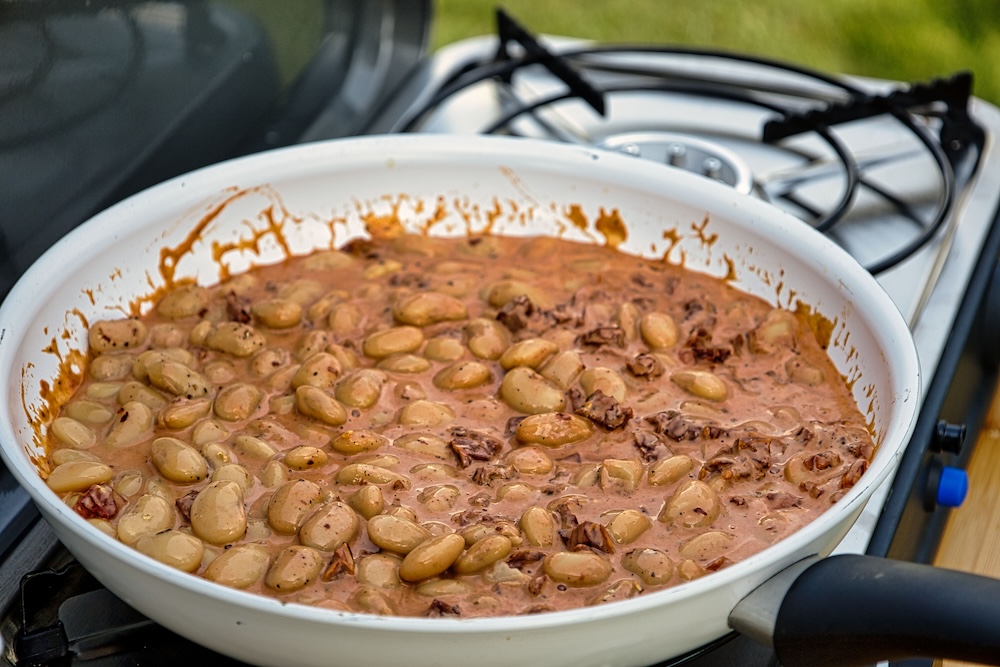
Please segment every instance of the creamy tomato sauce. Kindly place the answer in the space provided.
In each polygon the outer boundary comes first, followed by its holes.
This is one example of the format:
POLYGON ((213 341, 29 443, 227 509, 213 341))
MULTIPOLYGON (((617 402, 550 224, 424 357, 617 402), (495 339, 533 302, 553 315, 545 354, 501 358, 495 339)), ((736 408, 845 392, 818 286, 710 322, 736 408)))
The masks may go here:
POLYGON ((803 318, 735 290, 720 280, 600 247, 546 238, 437 239, 406 235, 383 241, 364 241, 252 271, 214 287, 184 286, 170 293, 142 320, 103 321, 91 326, 87 377, 50 428, 50 487, 99 529, 163 562, 220 583, 307 604, 368 613, 465 617, 537 613, 644 595, 726 567, 782 539, 822 513, 859 479, 873 455, 873 441, 850 393, 803 318))

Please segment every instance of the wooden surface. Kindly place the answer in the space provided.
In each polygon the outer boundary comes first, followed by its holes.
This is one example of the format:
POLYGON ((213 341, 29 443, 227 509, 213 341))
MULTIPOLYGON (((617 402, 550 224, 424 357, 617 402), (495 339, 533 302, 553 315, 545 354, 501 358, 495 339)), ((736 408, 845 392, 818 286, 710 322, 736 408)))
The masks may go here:
MULTIPOLYGON (((1000 388, 992 398, 990 408, 977 441, 968 466, 970 488, 968 496, 962 506, 951 513, 935 563, 940 566, 1000 578, 1000 388)), ((962 667, 972 664, 958 661, 944 661, 940 667, 962 667)))

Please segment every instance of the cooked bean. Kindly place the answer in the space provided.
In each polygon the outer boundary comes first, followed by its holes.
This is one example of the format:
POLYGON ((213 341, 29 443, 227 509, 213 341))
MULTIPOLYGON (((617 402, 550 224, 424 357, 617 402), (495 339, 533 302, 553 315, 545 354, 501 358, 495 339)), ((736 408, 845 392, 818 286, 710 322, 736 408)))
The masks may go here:
POLYGON ((149 372, 149 383, 155 387, 176 396, 183 396, 187 398, 197 398, 209 395, 213 388, 205 376, 177 361, 163 361, 152 365, 147 368, 149 372))
POLYGON ((148 493, 141 496, 123 512, 118 521, 117 530, 119 540, 127 545, 132 546, 142 537, 155 534, 164 531, 173 527, 176 519, 176 511, 171 501, 159 496, 148 493))
POLYGON ((176 326, 167 324, 161 324, 150 327, 149 332, 149 337, 150 345, 154 348, 160 349, 169 348, 177 348, 183 346, 186 341, 186 332, 182 329, 176 326))
POLYGON ((95 322, 88 331, 89 349, 96 354, 129 349, 138 349, 145 343, 148 332, 146 325, 141 321, 134 319, 121 319, 117 320, 103 320, 95 322))
POLYGON ((378 369, 394 373, 415 374, 422 373, 428 370, 431 365, 429 361, 423 357, 414 354, 404 353, 402 354, 394 354, 379 360, 376 365, 378 369))
POLYGON ((683 389, 696 396, 715 402, 721 402, 727 398, 728 392, 726 385, 720 378, 711 372, 697 369, 677 369, 670 374, 670 380, 683 389))
POLYGON ((288 482, 289 478, 287 468, 281 463, 275 460, 271 460, 265 466, 260 475, 261 483, 268 488, 276 488, 281 486, 288 482))
POLYGON ((549 447, 557 447, 567 444, 578 442, 590 437, 593 431, 592 423, 587 419, 574 414, 558 412, 548 412, 542 414, 532 415, 522 420, 518 425, 515 432, 515 436, 518 441, 523 443, 543 445, 549 447))
POLYGON ((467 595, 472 591, 472 587, 466 582, 456 579, 442 578, 444 579, 433 579, 421 582, 415 589, 418 594, 425 597, 434 598, 440 598, 447 596, 467 595))
POLYGON ((442 484, 430 486, 425 488, 418 494, 417 499, 428 511, 436 513, 448 511, 454 507, 461 494, 458 488, 452 484, 442 484))
POLYGON ((352 608, 365 613, 386 616, 390 616, 396 613, 392 604, 386 596, 374 588, 365 587, 361 587, 352 594, 349 599, 349 604, 352 608))
POLYGON ((361 309, 356 305, 352 303, 340 303, 332 306, 327 318, 327 327, 334 333, 338 335, 346 335, 351 333, 360 327, 364 319, 364 315, 361 309))
POLYGON ((348 497, 346 503, 362 517, 367 520, 377 515, 381 514, 385 506, 383 493, 378 486, 368 485, 360 488, 348 497))
POLYGON ((196 316, 208 307, 210 299, 210 292, 203 287, 195 285, 184 285, 168 291, 158 303, 156 309, 161 316, 171 319, 179 319, 196 316))
POLYGON ((440 574, 450 567, 462 553, 465 543, 461 536, 454 533, 449 533, 427 539, 408 552, 402 562, 399 569, 399 575, 402 580, 412 582, 417 582, 440 574))
POLYGON ((824 380, 824 376, 822 370, 798 358, 787 360, 785 366, 786 373, 793 382, 811 387, 820 385, 824 380))
POLYGON ((250 435, 241 434, 236 436, 234 440, 234 446, 241 456, 259 460, 267 460, 276 456, 277 451, 273 446, 261 439, 250 435))
POLYGON ((541 338, 530 338, 519 341, 506 350, 499 358, 500 364, 506 371, 518 366, 525 366, 536 370, 551 356, 560 350, 552 341, 541 338))
POLYGON ((506 460, 516 471, 522 474, 540 475, 550 473, 553 469, 555 465, 553 460, 543 451, 535 447, 528 446, 516 449, 511 452, 507 455, 506 460))
POLYGON ((658 460, 650 468, 648 474, 648 484, 656 486, 667 485, 677 481, 683 477, 693 468, 694 462, 689 456, 682 454, 658 460))
POLYGON ((191 434, 191 443, 196 446, 202 446, 214 442, 219 442, 228 438, 229 432, 227 428, 219 421, 212 419, 206 419, 195 424, 191 434))
POLYGON ((559 552, 547 555, 543 562, 544 573, 555 582, 571 586, 593 586, 601 583, 609 577, 612 571, 612 566, 604 556, 591 551, 578 551, 574 552, 559 552))
POLYGON ((87 424, 96 425, 104 424, 110 421, 114 416, 114 412, 110 410, 102 404, 88 400, 76 400, 64 406, 63 411, 68 417, 87 424))
POLYGON ((496 308, 500 308, 519 296, 527 296, 534 305, 541 307, 547 307, 551 305, 551 301, 543 291, 531 284, 516 279, 506 279, 497 282, 488 289, 486 298, 490 305, 496 308))
POLYGON ((234 482, 239 485, 244 495, 254 486, 254 478, 246 468, 238 464, 232 463, 227 463, 219 466, 213 473, 211 478, 213 482, 227 481, 234 482))
POLYGON ((710 531, 694 537, 682 543, 677 552, 684 558, 696 560, 713 560, 725 554, 731 546, 734 538, 732 534, 720 531, 710 531))
POLYGON ((163 427, 175 430, 179 430, 187 428, 206 416, 212 408, 212 400, 207 398, 189 399, 180 396, 160 410, 157 421, 163 427))
POLYGON ((602 462, 600 476, 600 486, 605 489, 615 489, 629 493, 637 488, 645 471, 641 462, 637 459, 606 459, 602 462))
POLYGON ((627 509, 616 514, 607 525, 608 532, 618 544, 627 544, 635 541, 652 526, 651 520, 639 511, 634 509, 627 509))
POLYGON ((213 326, 208 332, 204 341, 205 347, 240 358, 247 358, 265 347, 267 342, 265 337, 249 325, 236 322, 223 322, 213 326))
POLYGON ((660 585, 669 583, 674 574, 674 564, 664 551, 655 549, 646 548, 630 551, 622 557, 622 566, 627 570, 638 576, 648 585, 660 585))
POLYGON ((247 527, 247 517, 242 488, 238 483, 230 481, 214 481, 201 490, 195 498, 190 510, 190 520, 192 529, 195 535, 204 541, 216 545, 223 545, 235 542, 243 536, 247 527))
POLYGON ((458 478, 458 470, 455 466, 444 463, 432 462, 430 463, 422 463, 412 467, 409 471, 412 477, 418 481, 425 482, 443 481, 458 478))
POLYGON ((139 403, 145 406, 151 411, 158 411, 164 407, 169 403, 169 399, 162 393, 140 382, 131 381, 123 384, 119 390, 117 399, 118 403, 124 406, 130 403, 139 403))
POLYGON ((404 555, 407 554, 431 536, 430 532, 425 528, 410 520, 386 514, 381 514, 369 518, 367 524, 367 530, 369 538, 375 545, 385 550, 404 555))
POLYGON ((455 417, 454 411, 446 404, 423 400, 416 400, 402 408, 399 415, 399 423, 403 425, 421 427, 432 427, 450 423, 455 417))
POLYGON ((288 482, 279 487, 271 497, 267 505, 267 517, 269 525, 276 533, 286 535, 296 534, 304 521, 319 501, 322 495, 321 488, 311 481, 301 479, 288 482))
POLYGON ((529 545, 542 547, 551 547, 555 542, 555 522, 551 513, 547 510, 540 507, 530 507, 522 515, 519 522, 520 529, 524 534, 529 545))
POLYGON ((570 478, 570 483, 578 487, 592 487, 598 485, 601 479, 602 465, 598 463, 586 463, 579 467, 570 478))
POLYGON ((800 454, 792 457, 785 463, 783 474, 786 480, 796 486, 811 478, 814 474, 805 466, 805 456, 800 454))
POLYGON ((342 431, 330 441, 331 448, 340 453, 350 455, 376 450, 389 442, 388 438, 372 431, 362 430, 342 431))
POLYGON ((405 325, 387 329, 373 333, 366 337, 363 343, 363 351, 367 356, 378 359, 394 354, 412 352, 416 350, 422 345, 424 338, 422 330, 413 326, 405 325))
POLYGON ((287 593, 301 590, 315 581, 321 573, 324 563, 323 555, 315 549, 302 545, 290 545, 281 550, 275 558, 268 569, 264 579, 265 585, 275 591, 281 593, 287 593))
POLYGON ((677 568, 677 572, 681 580, 688 581, 703 577, 706 573, 704 568, 694 561, 690 559, 682 560, 677 568))
POLYGON ((141 490, 143 482, 142 474, 138 471, 130 470, 118 474, 114 479, 112 484, 115 491, 125 498, 128 498, 137 495, 141 490))
POLYGON ((219 392, 214 401, 214 414, 220 418, 231 422, 242 421, 250 418, 259 408, 262 397, 262 393, 256 386, 248 383, 234 383, 225 387, 219 392))
POLYGON ((295 392, 296 404, 298 411, 306 416, 311 417, 329 425, 338 426, 346 422, 348 416, 345 407, 332 396, 322 389, 307 385, 299 387, 295 392))
POLYGON ((361 557, 356 563, 356 577, 359 583, 364 585, 387 589, 394 589, 403 585, 399 576, 399 570, 402 560, 399 555, 388 553, 376 553, 361 557))
POLYGON ((291 469, 302 471, 320 467, 326 463, 328 459, 327 455, 322 449, 307 445, 301 445, 285 453, 284 458, 285 465, 291 469))
POLYGON ((144 490, 146 494, 156 496, 168 501, 172 505, 176 500, 178 495, 175 491, 173 485, 158 477, 152 477, 145 481, 144 490))
POLYGON ((151 460, 159 473, 168 480, 181 484, 188 484, 200 481, 206 478, 208 473, 207 464, 205 460, 197 450, 179 439, 171 437, 156 438, 151 444, 150 455, 151 460))
POLYGON ((87 451, 67 448, 50 451, 48 455, 49 462, 52 467, 57 467, 65 463, 79 461, 99 462, 100 460, 97 456, 87 451))
POLYGON ((470 321, 465 328, 468 335, 468 348, 473 355, 482 359, 497 360, 509 346, 509 333, 504 327, 494 320, 483 318, 478 318, 470 321))
POLYGON ((595 367, 584 370, 580 376, 579 381, 585 396, 589 396, 599 390, 608 396, 612 397, 620 403, 624 403, 626 396, 626 386, 622 377, 612 369, 604 367, 595 367))
POLYGON ((561 389, 566 390, 572 385, 584 370, 585 366, 579 353, 573 350, 568 350, 559 353, 546 363, 540 370, 540 374, 545 378, 561 389))
POLYGON ((253 375, 257 377, 267 377, 279 370, 288 366, 292 360, 291 354, 285 349, 272 347, 268 347, 254 354, 250 360, 248 368, 253 375))
POLYGON ((302 316, 302 305, 292 300, 284 298, 273 298, 255 302, 250 309, 253 315, 263 326, 275 329, 284 329, 296 326, 300 323, 302 316))
POLYGON ((467 575, 480 572, 507 557, 510 553, 512 546, 510 539, 502 535, 494 535, 478 541, 468 548, 466 552, 461 554, 454 563, 455 573, 461 575, 467 575))
POLYGON ((131 375, 134 358, 131 354, 102 354, 93 358, 88 365, 88 374, 94 379, 100 381, 111 381, 124 379, 131 375))
POLYGON ((118 413, 105 439, 105 445, 114 448, 122 448, 134 445, 149 435, 153 425, 153 413, 151 409, 143 404, 135 401, 131 401, 124 404, 118 413))
POLYGON ((532 369, 524 367, 515 367, 506 374, 501 383, 499 391, 500 398, 513 409, 526 414, 534 414, 558 412, 566 407, 566 398, 563 391, 532 369))
POLYGON ((208 320, 203 319, 191 329, 188 338, 189 345, 200 347, 204 347, 208 336, 214 328, 213 322, 208 320))
POLYGON ((640 321, 640 333, 642 338, 651 349, 661 349, 673 347, 677 343, 678 337, 677 327, 672 317, 666 313, 653 312, 645 314, 640 321))
POLYGON ((354 510, 345 503, 337 501, 321 507, 312 514, 303 524, 299 532, 299 538, 302 544, 324 551, 334 551, 343 544, 351 541, 358 533, 360 526, 360 520, 354 510))
POLYGON ((88 449, 92 447, 96 444, 96 435, 93 429, 77 420, 67 417, 58 417, 53 422, 51 426, 51 431, 54 437, 64 444, 75 449, 88 449))
POLYGON ((121 387, 120 383, 110 382, 104 382, 98 381, 93 382, 86 386, 85 392, 87 397, 101 401, 107 400, 116 397, 121 387))
POLYGON ((438 336, 428 340, 424 348, 424 356, 429 359, 435 361, 447 362, 456 361, 465 356, 466 349, 459 339, 449 336, 438 336))
POLYGON ((185 572, 194 572, 201 566, 204 553, 204 547, 202 541, 193 535, 177 530, 172 529, 155 534, 143 536, 133 545, 138 551, 160 562, 185 572))
POLYGON ((719 515, 721 510, 721 502, 716 492, 711 489, 707 484, 698 480, 691 480, 681 485, 667 501, 658 517, 659 521, 667 523, 673 523, 686 528, 709 526, 719 515))
POLYGON ((447 461, 455 460, 455 455, 450 445, 445 439, 429 433, 411 433, 398 438, 393 442, 395 446, 426 457, 431 457, 447 461))
POLYGON ((402 324, 423 327, 440 322, 465 320, 468 314, 465 304, 457 298, 443 293, 428 291, 413 293, 398 300, 393 307, 393 314, 396 320, 402 324))
POLYGON ((459 361, 444 368, 433 377, 433 384, 439 388, 447 390, 463 390, 478 387, 491 382, 493 378, 490 369, 485 365, 476 361, 459 361))
POLYGON ((113 470, 105 464, 91 461, 69 461, 55 467, 51 472, 46 480, 46 484, 55 492, 60 494, 75 491, 84 491, 94 484, 105 484, 113 478, 113 470))
POLYGON ((503 501, 503 500, 521 503, 533 498, 538 494, 538 489, 528 484, 521 482, 509 482, 504 484, 497 490, 496 497, 497 501, 503 501))
POLYGON ((625 335, 626 342, 630 342, 636 340, 640 334, 640 323, 642 316, 637 306, 634 303, 626 302, 619 305, 616 312, 615 319, 620 329, 621 328, 625 335))
POLYGON ((205 569, 204 578, 219 584, 238 589, 246 589, 258 582, 270 565, 270 555, 267 549, 261 545, 252 543, 235 545, 221 554, 205 569))
POLYGON ((359 408, 368 408, 374 405, 379 400, 384 382, 384 374, 370 369, 362 369, 344 378, 336 385, 335 392, 336 398, 346 405, 359 408))
POLYGON ((382 485, 389 484, 403 488, 410 488, 410 482, 404 475, 379 466, 359 463, 347 464, 337 472, 336 479, 338 483, 349 485, 382 485))

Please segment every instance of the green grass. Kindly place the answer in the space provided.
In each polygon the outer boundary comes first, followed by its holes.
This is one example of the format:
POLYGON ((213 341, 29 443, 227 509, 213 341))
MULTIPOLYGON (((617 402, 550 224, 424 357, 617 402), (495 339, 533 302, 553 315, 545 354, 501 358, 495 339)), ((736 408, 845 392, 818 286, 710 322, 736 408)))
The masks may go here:
MULTIPOLYGON (((785 60, 829 71, 908 81, 925 80, 968 69, 975 74, 975 95, 1000 104, 1000 4, 995 0, 830 0, 821 3, 784 0, 757 0, 751 3, 728 0, 506 0, 501 4, 516 18, 535 32, 573 36, 605 42, 670 44, 721 48, 785 60)), ((437 0, 433 37, 434 48, 471 36, 495 32, 494 3, 477 0, 437 0)))

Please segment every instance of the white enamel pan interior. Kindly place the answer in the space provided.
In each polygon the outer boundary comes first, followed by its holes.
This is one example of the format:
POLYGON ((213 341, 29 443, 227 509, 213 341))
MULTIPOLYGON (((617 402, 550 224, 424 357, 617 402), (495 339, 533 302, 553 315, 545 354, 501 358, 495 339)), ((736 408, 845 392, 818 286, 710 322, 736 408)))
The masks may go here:
POLYGON ((0 309, 0 372, 3 376, 1 434, 3 460, 29 492, 66 547, 108 588, 144 614, 192 640, 250 663, 265 665, 511 665, 644 665, 689 651, 727 633, 726 616, 738 600, 777 571, 811 553, 828 554, 851 526, 870 494, 893 471, 912 430, 919 393, 916 352, 901 316, 874 279, 831 242, 783 212, 704 178, 635 158, 578 147, 518 139, 427 135, 364 138, 309 145, 247 157, 179 177, 126 200, 85 223, 53 247, 19 281, 0 309), (164 283, 164 266, 208 284, 220 279, 212 247, 232 248, 220 260, 231 271, 342 243, 364 232, 366 224, 389 224, 397 218, 413 231, 448 235, 484 232, 517 235, 547 234, 600 243, 616 239, 616 215, 628 231, 620 250, 685 264, 689 269, 730 277, 733 284, 776 305, 793 308, 801 301, 833 325, 829 352, 873 426, 879 448, 872 465, 855 488, 816 521, 758 555, 706 577, 660 592, 602 606, 529 616, 474 619, 385 618, 316 609, 231 590, 163 566, 94 530, 45 487, 33 462, 43 455, 35 432, 46 416, 42 387, 56 377, 59 361, 87 348, 85 322, 120 315, 164 283))

